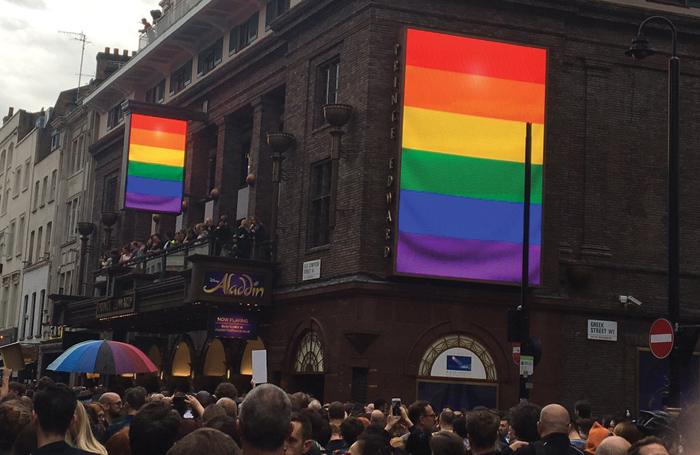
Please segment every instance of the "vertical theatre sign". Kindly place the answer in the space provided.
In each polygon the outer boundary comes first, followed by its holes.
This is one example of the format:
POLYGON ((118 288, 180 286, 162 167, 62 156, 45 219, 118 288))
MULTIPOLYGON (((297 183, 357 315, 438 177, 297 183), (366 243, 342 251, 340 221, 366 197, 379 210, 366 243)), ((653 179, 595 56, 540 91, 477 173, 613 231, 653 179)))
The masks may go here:
POLYGON ((123 105, 126 121, 125 151, 122 168, 122 208, 158 213, 177 214, 181 213, 184 188, 184 173, 188 120, 206 121, 206 114, 162 106, 156 106, 129 100, 123 105))
POLYGON ((395 241, 395 272, 399 274, 509 283, 521 283, 522 267, 526 123, 532 123, 532 172, 529 283, 540 284, 540 277, 546 67, 547 51, 543 49, 412 29, 407 29, 405 40, 400 144, 397 235, 395 241))

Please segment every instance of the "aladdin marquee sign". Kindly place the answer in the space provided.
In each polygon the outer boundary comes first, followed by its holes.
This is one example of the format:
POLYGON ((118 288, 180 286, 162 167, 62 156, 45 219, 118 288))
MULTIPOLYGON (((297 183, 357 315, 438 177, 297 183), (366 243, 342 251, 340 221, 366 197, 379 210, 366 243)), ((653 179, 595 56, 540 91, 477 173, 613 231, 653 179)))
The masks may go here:
POLYGON ((192 302, 214 302, 234 305, 239 304, 264 306, 271 304, 272 288, 272 263, 246 260, 244 265, 232 263, 228 259, 211 256, 195 255, 188 260, 193 263, 193 267, 188 300, 192 302))

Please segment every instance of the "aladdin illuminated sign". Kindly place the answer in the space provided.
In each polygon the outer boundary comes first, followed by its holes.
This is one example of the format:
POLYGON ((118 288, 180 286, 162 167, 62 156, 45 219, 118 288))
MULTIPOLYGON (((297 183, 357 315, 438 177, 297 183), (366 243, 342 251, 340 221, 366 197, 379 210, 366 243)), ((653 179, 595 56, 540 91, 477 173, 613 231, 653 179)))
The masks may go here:
POLYGON ((412 29, 407 29, 405 42, 401 115, 397 229, 394 258, 395 272, 399 274, 501 282, 521 282, 522 266, 526 123, 532 123, 532 173, 529 281, 534 284, 539 284, 542 231, 542 191, 547 51, 542 49, 412 29))
POLYGON ((213 271, 207 271, 204 275, 204 284, 202 291, 207 294, 214 294, 241 297, 263 298, 265 294, 264 278, 254 275, 213 271))

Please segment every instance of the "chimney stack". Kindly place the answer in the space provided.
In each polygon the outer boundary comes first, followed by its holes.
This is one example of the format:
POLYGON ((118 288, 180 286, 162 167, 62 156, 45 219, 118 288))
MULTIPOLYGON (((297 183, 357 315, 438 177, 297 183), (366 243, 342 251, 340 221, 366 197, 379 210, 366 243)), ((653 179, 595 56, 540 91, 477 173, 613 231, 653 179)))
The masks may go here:
POLYGON ((123 56, 127 56, 127 58, 129 54, 129 50, 123 50, 123 56))
POLYGON ((119 55, 119 50, 118 48, 114 48, 114 55, 119 55))
POLYGON ((110 47, 105 47, 104 53, 109 54, 111 50, 110 47))

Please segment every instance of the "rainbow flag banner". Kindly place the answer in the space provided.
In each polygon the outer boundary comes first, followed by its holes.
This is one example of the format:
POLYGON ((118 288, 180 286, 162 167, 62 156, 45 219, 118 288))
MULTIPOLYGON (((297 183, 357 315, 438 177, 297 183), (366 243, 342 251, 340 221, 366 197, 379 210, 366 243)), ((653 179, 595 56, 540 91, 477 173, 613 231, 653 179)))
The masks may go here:
POLYGON ((124 208, 153 212, 180 213, 182 205, 185 152, 187 129, 187 121, 170 119, 139 114, 131 114, 125 189, 124 208))
POLYGON ((500 282, 521 282, 522 266, 526 124, 532 122, 532 176, 529 263, 529 283, 539 284, 542 228, 542 197, 546 68, 547 52, 541 49, 425 31, 409 29, 406 36, 403 114, 396 263, 396 272, 402 274, 500 282))

